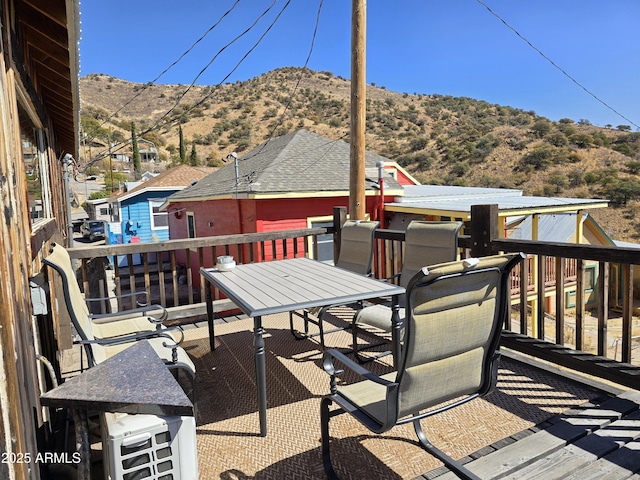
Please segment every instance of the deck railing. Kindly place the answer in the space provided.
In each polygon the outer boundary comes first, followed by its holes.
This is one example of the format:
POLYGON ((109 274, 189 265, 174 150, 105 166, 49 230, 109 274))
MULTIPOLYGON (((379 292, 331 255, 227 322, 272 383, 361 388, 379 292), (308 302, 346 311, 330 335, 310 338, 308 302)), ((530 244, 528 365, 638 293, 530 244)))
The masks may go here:
MULTIPOLYGON (((640 249, 615 247, 501 239, 497 235, 497 222, 490 210, 479 208, 472 211, 472 221, 465 225, 465 232, 458 238, 461 257, 472 255, 479 256, 500 252, 524 252, 528 259, 519 265, 512 277, 512 315, 505 327, 505 345, 576 370, 640 389, 640 360, 633 355, 640 335, 640 329, 633 317, 633 264, 640 264, 640 249), (590 285, 585 275, 588 266, 596 274, 589 277, 595 282, 590 285)), ((312 228, 307 229, 132 244, 77 247, 69 250, 72 259, 80 261, 81 278, 85 291, 96 291, 91 285, 93 258, 104 258, 113 268, 116 294, 123 293, 133 285, 147 292, 156 302, 168 307, 201 304, 205 296, 199 276, 200 267, 212 267, 218 255, 231 254, 241 263, 305 256, 317 258, 319 236, 333 233, 335 239, 339 240, 339 229, 312 228)), ((401 271, 404 245, 404 232, 380 229, 376 234, 374 272, 375 278, 386 278, 401 271)), ((93 296, 107 296, 108 288, 105 282, 93 296)), ((222 298, 214 290, 214 299, 222 298)))
MULTIPOLYGON (((115 295, 120 297, 133 291, 145 292, 151 302, 167 307, 177 307, 201 302, 204 298, 204 288, 199 272, 201 267, 212 267, 219 255, 232 255, 239 264, 302 256, 317 258, 318 237, 328 232, 324 227, 273 232, 242 234, 140 243, 75 247, 68 250, 72 260, 79 261, 80 282, 88 298, 104 298, 115 295), (110 275, 114 283, 113 288, 109 287, 110 275)), ((129 307, 128 300, 118 300, 117 309, 129 307)), ((100 307, 100 311, 109 311, 110 305, 105 300, 100 307)), ((220 298, 219 292, 215 292, 215 298, 220 298)))

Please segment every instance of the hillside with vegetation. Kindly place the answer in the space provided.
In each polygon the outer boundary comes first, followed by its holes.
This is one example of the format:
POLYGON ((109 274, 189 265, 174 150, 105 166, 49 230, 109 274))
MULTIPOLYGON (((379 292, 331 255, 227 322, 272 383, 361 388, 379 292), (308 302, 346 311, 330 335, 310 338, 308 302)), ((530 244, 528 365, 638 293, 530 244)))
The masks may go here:
MULTIPOLYGON (((367 88, 367 149, 396 161, 424 184, 517 188, 530 195, 610 199, 611 207, 590 212, 613 239, 640 242, 640 169, 640 134, 627 125, 594 126, 586 119, 563 119, 553 122, 532 112, 473 99, 415 92, 392 92, 371 83, 367 88)), ((304 128, 329 138, 348 140, 350 115, 350 82, 330 73, 291 68, 281 68, 244 82, 212 86, 137 84, 106 75, 88 75, 80 79, 82 128, 85 136, 81 161, 95 169, 108 167, 102 159, 110 152, 132 155, 131 131, 155 144, 159 151, 161 169, 179 162, 215 166, 233 151, 240 156, 267 139, 304 128)))

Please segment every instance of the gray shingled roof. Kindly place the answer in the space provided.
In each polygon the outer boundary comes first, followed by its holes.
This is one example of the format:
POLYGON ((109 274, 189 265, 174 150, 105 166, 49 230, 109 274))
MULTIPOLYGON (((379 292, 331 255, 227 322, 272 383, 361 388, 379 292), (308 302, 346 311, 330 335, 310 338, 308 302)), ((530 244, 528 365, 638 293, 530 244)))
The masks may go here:
MULTIPOLYGON (((268 194, 324 191, 329 192, 349 192, 350 145, 340 140, 331 140, 306 130, 299 130, 294 132, 269 140, 238 159, 238 175, 239 179, 237 190, 239 194, 268 194)), ((236 192, 235 171, 234 161, 202 179, 197 184, 169 196, 168 201, 209 198, 228 195, 236 192)), ((388 162, 387 158, 368 152, 366 157, 367 190, 372 190, 377 183, 377 174, 376 162, 380 160, 388 162)), ((385 191, 390 190, 401 192, 402 186, 388 174, 385 178, 385 191)))

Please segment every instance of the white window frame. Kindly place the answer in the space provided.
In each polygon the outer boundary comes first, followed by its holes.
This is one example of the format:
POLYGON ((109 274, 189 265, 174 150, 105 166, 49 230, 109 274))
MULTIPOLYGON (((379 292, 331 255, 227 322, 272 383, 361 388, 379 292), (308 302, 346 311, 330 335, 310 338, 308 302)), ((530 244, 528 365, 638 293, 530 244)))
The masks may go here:
MULTIPOLYGON (((333 223, 333 215, 327 216, 307 217, 307 228, 313 228, 314 224, 321 223, 333 223)), ((313 256, 313 240, 310 236, 307 240, 307 244, 309 256, 313 256)), ((333 254, 330 259, 321 259, 322 262, 327 263, 334 264, 333 254)))
POLYGON ((190 238, 197 238, 195 216, 193 212, 187 212, 187 237, 190 238))
POLYGON ((154 207, 160 207, 164 203, 164 199, 148 199, 149 208, 151 231, 165 230, 169 230, 168 221, 168 212, 164 211, 158 213, 154 212, 154 207), (156 226, 155 217, 161 215, 166 218, 166 225, 156 226))

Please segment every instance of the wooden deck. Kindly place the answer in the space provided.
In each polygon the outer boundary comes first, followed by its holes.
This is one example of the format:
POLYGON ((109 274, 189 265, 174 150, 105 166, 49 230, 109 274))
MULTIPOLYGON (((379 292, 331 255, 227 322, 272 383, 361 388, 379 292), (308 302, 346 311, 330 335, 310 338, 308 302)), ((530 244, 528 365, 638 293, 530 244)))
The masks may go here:
MULTIPOLYGON (((199 392, 217 392, 213 397, 201 396, 199 401, 198 448, 201 478, 221 478, 235 470, 246 474, 236 478, 279 479, 293 471, 306 475, 297 478, 323 478, 319 453, 317 425, 317 397, 328 388, 323 374, 318 382, 312 381, 319 357, 316 344, 293 341, 288 331, 286 317, 277 324, 274 318, 268 320, 269 336, 267 343, 273 355, 271 367, 279 366, 278 375, 269 378, 272 386, 276 378, 288 387, 273 390, 270 418, 274 433, 265 439, 256 435, 250 325, 244 315, 217 318, 221 343, 215 353, 209 352, 205 320, 192 324, 183 318, 188 350, 198 364, 199 392), (301 413, 310 425, 302 431, 295 420, 301 413), (290 379, 283 364, 292 370, 290 379)), ((507 409, 490 424, 482 428, 467 424, 469 432, 454 432, 458 442, 473 440, 478 442, 461 461, 482 479, 640 479, 640 391, 602 383, 599 379, 584 379, 588 390, 599 392, 590 401, 577 403, 523 429, 506 430, 504 422, 507 409)), ((395 430, 388 439, 371 436, 363 437, 350 429, 344 436, 335 432, 342 451, 358 456, 358 461, 351 465, 338 457, 343 479, 360 478, 364 467, 370 479, 454 479, 459 478, 436 461, 417 460, 420 451, 410 431, 403 443, 395 430), (406 462, 434 466, 406 475, 398 465, 406 462), (360 437, 365 438, 369 452, 357 442, 360 437)), ((522 408, 528 400, 542 408, 558 401, 566 390, 555 390, 548 386, 563 387, 576 382, 580 377, 506 349, 504 355, 507 366, 515 361, 537 368, 541 373, 535 377, 544 383, 527 382, 523 390, 512 394, 511 378, 501 387, 506 387, 493 402, 503 408, 522 408)), ((447 420, 436 420, 430 426, 443 433, 438 442, 454 433, 447 420)), ((96 444, 94 468, 99 478, 101 468, 100 447, 96 444)), ((476 423, 486 423, 475 410, 467 413, 476 423)), ((229 305, 226 301, 220 304, 222 310, 229 305)))
MULTIPOLYGON (((586 480, 591 479, 640 479, 640 391, 627 391, 598 404, 588 404, 568 411, 546 422, 541 429, 531 429, 506 439, 498 444, 489 446, 476 454, 466 458, 465 466, 483 479, 543 479, 547 480, 560 479, 586 480)), ((456 475, 443 467, 425 474, 424 478, 443 480, 456 479, 456 475)))

